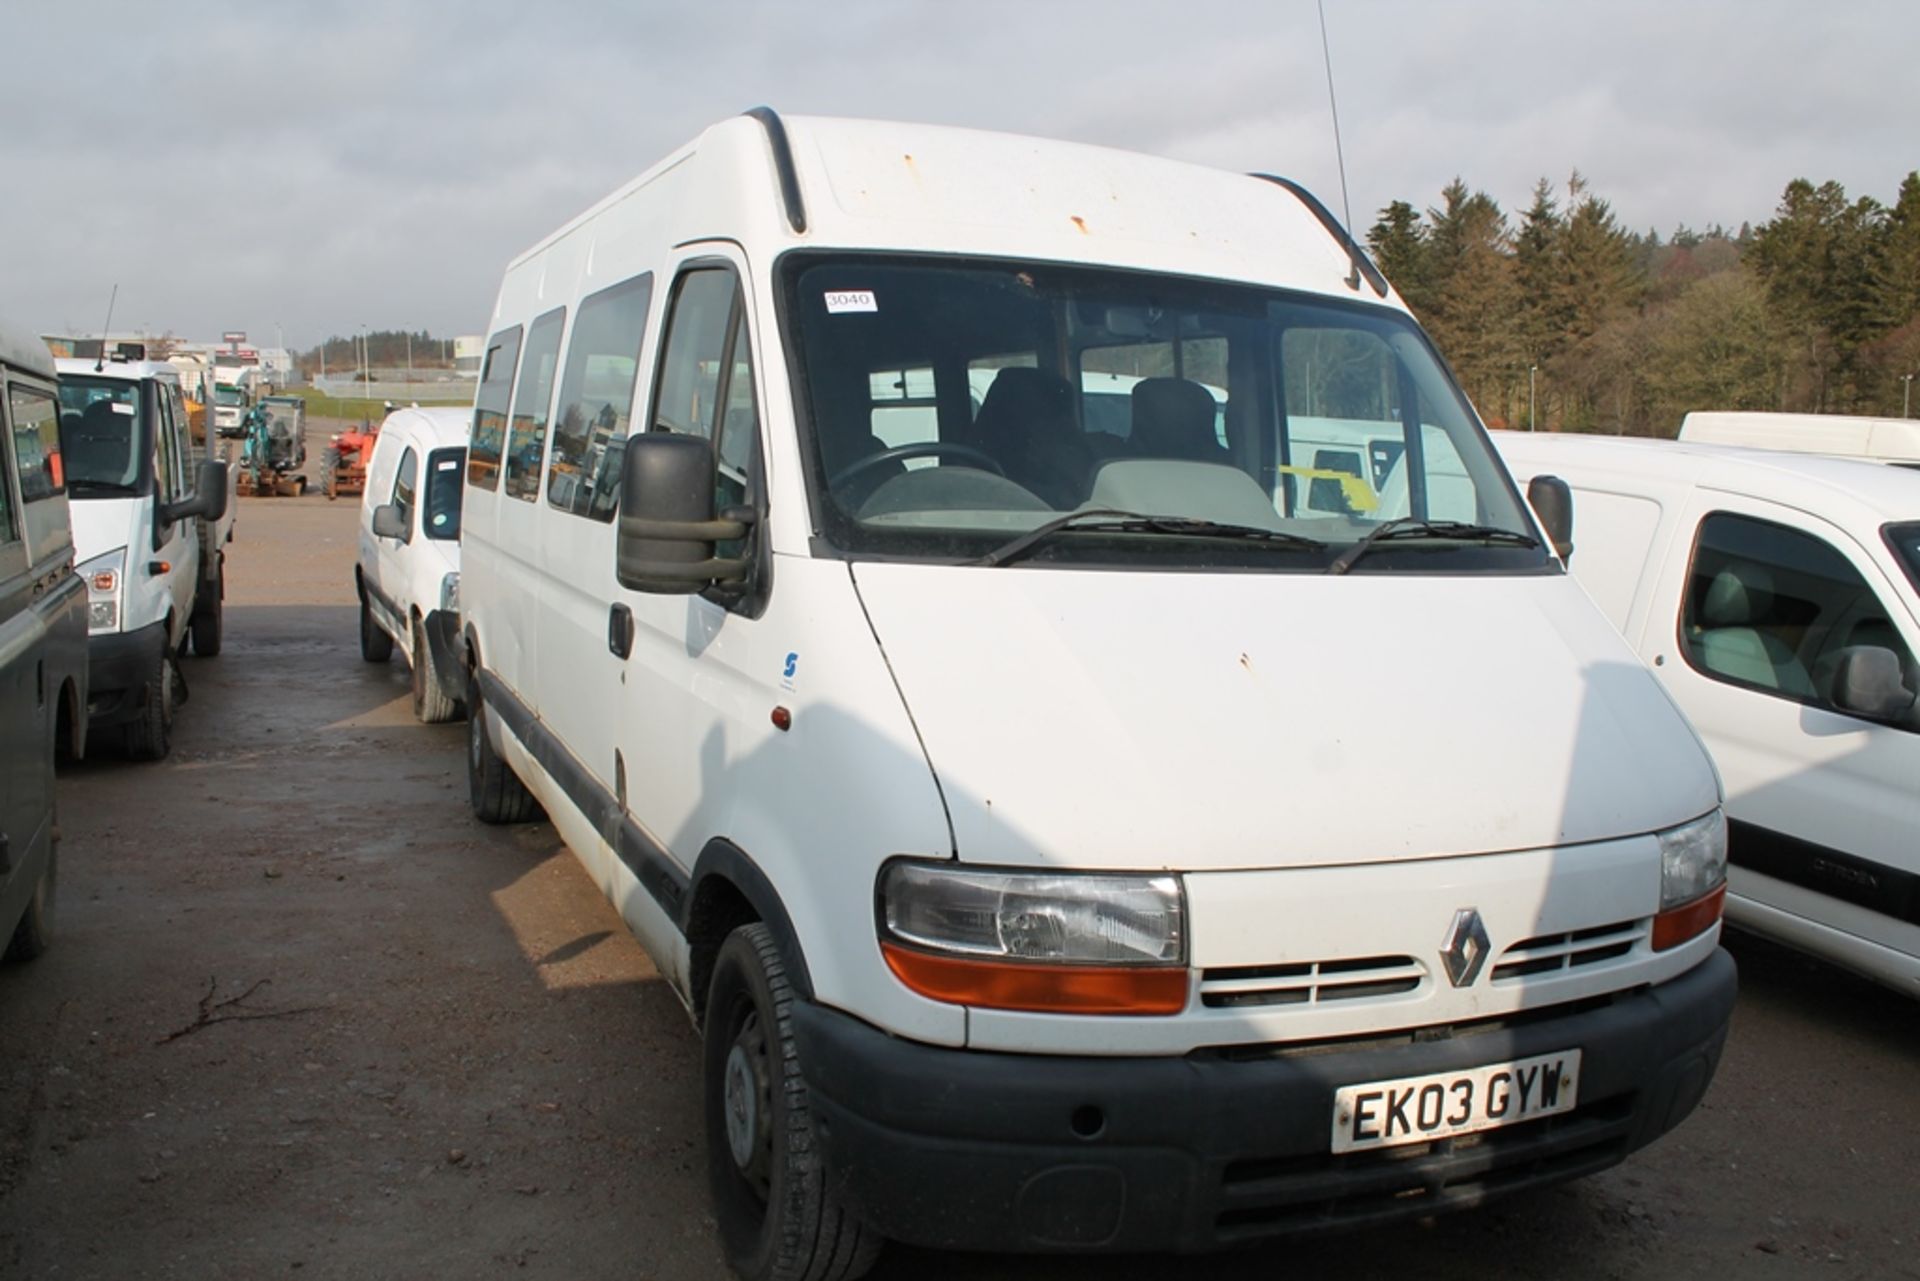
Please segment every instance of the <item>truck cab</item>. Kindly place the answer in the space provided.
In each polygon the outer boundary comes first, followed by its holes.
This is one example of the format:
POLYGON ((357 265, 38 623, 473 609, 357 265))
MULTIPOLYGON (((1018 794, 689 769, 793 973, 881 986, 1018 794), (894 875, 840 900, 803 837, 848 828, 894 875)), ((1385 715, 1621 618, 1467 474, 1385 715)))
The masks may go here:
POLYGON ((177 371, 165 363, 62 359, 58 361, 60 426, 77 559, 87 585, 90 683, 89 719, 94 730, 116 729, 131 756, 157 761, 169 752, 174 708, 186 689, 175 662, 192 637, 208 636, 202 653, 218 647, 219 617, 202 598, 203 563, 221 554, 218 524, 228 512, 229 488, 225 462, 203 461, 196 465, 177 371))

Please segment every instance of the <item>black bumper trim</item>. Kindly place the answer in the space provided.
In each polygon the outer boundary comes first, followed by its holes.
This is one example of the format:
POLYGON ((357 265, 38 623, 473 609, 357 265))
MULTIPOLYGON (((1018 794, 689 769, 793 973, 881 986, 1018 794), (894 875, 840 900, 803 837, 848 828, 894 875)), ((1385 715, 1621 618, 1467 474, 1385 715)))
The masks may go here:
POLYGON ((91 728, 109 727, 135 720, 143 710, 146 679, 165 652, 169 639, 167 625, 163 620, 131 632, 100 633, 88 637, 88 720, 91 728))
POLYGON ((882 1235, 928 1247, 1024 1251, 1200 1251, 1271 1237, 1419 1217, 1607 1168, 1677 1125, 1703 1097, 1723 1047, 1736 989, 1734 962, 1718 949, 1703 964, 1667 983, 1577 1011, 1432 1042, 1252 1058, 1202 1053, 1171 1059, 1122 1059, 989 1053, 903 1042, 836 1010, 796 1002, 794 1024, 832 1179, 848 1206, 882 1235), (1449 1142, 1335 1156, 1329 1152, 1333 1094, 1342 1085, 1449 1071, 1577 1047, 1583 1050, 1579 1107, 1568 1113, 1449 1142))

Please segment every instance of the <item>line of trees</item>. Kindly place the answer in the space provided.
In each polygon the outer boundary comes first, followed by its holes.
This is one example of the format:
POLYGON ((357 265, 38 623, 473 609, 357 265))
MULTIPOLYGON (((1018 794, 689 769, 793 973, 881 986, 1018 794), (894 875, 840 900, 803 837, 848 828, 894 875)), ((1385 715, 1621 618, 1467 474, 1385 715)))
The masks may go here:
POLYGON ((333 375, 350 375, 362 366, 362 343, 365 347, 364 361, 368 367, 379 369, 405 368, 409 363, 416 369, 452 367, 452 343, 450 339, 434 338, 425 329, 418 331, 372 331, 365 334, 329 337, 324 343, 298 355, 296 361, 301 374, 311 376, 323 368, 333 375))
POLYGON ((1757 227, 1678 229, 1669 237, 1628 232, 1577 172, 1561 191, 1543 177, 1516 225, 1490 196, 1455 179, 1424 214, 1402 200, 1383 208, 1367 238, 1380 265, 1431 333, 1489 424, 1548 429, 1672 436, 1688 410, 1778 410, 1899 416, 1906 376, 1920 369, 1920 172, 1908 173, 1891 208, 1867 196, 1850 201, 1840 183, 1789 182, 1773 219, 1757 227))

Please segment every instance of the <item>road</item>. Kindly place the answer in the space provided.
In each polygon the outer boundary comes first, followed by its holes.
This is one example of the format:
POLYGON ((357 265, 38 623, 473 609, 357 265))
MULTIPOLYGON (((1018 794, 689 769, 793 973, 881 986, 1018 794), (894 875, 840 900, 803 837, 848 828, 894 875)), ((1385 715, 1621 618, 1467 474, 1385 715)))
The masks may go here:
MULTIPOLYGON (((723 1278, 706 1199, 695 1036, 678 1002, 548 826, 485 828, 467 812, 461 725, 423 727, 409 717, 405 666, 359 660, 351 582, 355 505, 311 497, 243 500, 230 560, 226 652, 182 664, 191 691, 166 762, 137 765, 103 749, 61 775, 62 867, 54 948, 37 963, 0 968, 0 1276, 42 1278, 466 1277, 723 1278)), ((1211 1259, 985 1258, 893 1249, 877 1278, 1417 1277, 1422 1278, 1919 1277, 1920 1006, 1751 938, 1733 937, 1744 985, 1722 1071, 1701 1110, 1678 1131, 1607 1175, 1428 1223, 1211 1259)))

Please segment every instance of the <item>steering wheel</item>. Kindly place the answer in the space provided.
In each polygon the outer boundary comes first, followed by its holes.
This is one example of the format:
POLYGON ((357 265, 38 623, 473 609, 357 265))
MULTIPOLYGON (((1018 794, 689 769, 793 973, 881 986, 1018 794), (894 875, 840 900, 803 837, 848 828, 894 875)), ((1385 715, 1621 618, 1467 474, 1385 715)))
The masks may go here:
POLYGON ((936 441, 923 441, 892 447, 859 459, 830 478, 830 488, 837 489, 852 478, 883 463, 903 461, 910 458, 933 456, 953 457, 967 460, 1005 478, 1005 471, 1000 462, 980 449, 959 443, 936 441))

